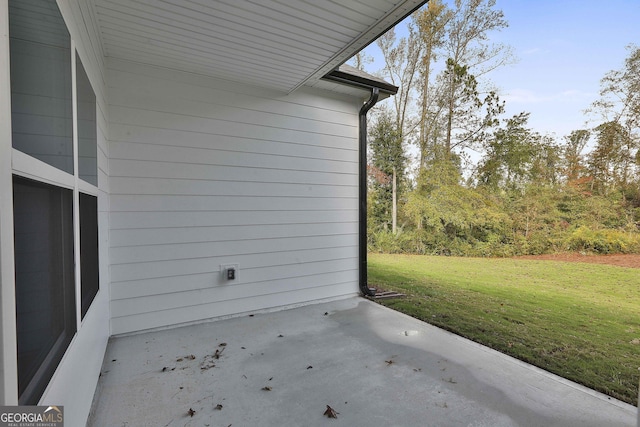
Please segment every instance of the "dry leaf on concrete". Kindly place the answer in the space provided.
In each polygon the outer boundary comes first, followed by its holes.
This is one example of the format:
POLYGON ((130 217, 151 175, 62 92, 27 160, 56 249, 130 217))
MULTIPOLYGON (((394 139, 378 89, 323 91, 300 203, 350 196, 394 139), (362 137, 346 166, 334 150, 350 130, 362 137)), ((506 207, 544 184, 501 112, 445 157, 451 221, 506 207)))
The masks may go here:
POLYGON ((337 416, 339 413, 337 412, 332 408, 328 405, 326 405, 326 409, 327 408, 323 415, 327 416, 329 418, 337 418, 337 416))

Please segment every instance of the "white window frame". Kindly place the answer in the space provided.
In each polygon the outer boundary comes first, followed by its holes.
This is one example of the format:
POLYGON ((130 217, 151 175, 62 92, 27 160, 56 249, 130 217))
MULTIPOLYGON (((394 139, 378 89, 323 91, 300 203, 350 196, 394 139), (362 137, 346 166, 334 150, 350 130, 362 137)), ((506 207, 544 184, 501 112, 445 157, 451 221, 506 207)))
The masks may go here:
MULTIPOLYGON (((99 187, 80 179, 78 169, 78 135, 76 58, 77 46, 70 31, 70 40, 72 87, 73 153, 74 173, 70 174, 12 147, 11 112, 10 50, 8 0, 0 0, 0 313, 2 320, 0 327, 0 403, 6 405, 18 405, 16 306, 15 283, 15 268, 13 202, 13 175, 56 186, 73 190, 74 272, 76 304, 76 331, 67 349, 72 347, 84 320, 81 313, 80 228, 79 192, 85 193, 95 197, 99 197, 99 187)), ((103 287, 99 285, 94 301, 98 299, 103 287)), ((98 132, 98 121, 96 116, 96 132, 98 132)), ((99 110, 96 105, 96 115, 99 110)), ((70 26, 65 22, 68 30, 70 26)))

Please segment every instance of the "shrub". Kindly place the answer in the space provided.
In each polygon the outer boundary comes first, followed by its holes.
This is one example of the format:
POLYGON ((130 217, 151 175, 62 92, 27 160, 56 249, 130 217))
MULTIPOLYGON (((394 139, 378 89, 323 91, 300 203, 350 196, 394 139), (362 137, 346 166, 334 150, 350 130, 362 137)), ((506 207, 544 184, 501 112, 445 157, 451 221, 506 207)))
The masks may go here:
POLYGON ((585 226, 581 226, 570 235, 567 240, 567 245, 570 250, 602 254, 621 253, 636 253, 640 251, 640 235, 613 229, 607 229, 593 230, 585 226))

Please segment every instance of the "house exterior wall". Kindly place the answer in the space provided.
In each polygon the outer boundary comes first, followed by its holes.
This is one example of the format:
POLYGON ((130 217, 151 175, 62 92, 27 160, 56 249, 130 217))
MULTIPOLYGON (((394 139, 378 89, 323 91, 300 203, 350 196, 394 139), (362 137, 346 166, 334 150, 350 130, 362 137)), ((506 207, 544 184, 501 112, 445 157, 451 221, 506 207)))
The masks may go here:
POLYGON ((112 59, 108 63, 109 119, 111 303, 111 333, 120 334, 222 316, 356 294, 358 287, 358 114, 362 100, 304 87, 289 95, 215 79, 112 59), (220 272, 220 265, 238 265, 236 280, 226 281, 220 272))
POLYGON ((0 356, 0 402, 7 404, 15 404, 17 400, 17 371, 16 348, 15 295, 14 278, 15 274, 13 254, 13 214, 11 152, 11 121, 9 46, 8 5, 7 0, 0 0, 0 312, 2 321, 0 331, 0 343, 1 347, 0 356))
MULTIPOLYGON (((13 236, 12 176, 22 176, 64 188, 75 189, 75 199, 81 191, 98 197, 98 223, 100 289, 85 316, 81 319, 79 303, 77 309, 77 331, 39 402, 40 405, 64 405, 66 425, 83 425, 88 415, 109 335, 109 284, 108 239, 109 199, 107 128, 107 105, 105 97, 105 79, 103 57, 92 12, 87 2, 79 0, 59 0, 58 4, 71 37, 71 48, 76 50, 88 75, 97 100, 97 147, 98 187, 90 185, 67 173, 12 148, 8 24, 8 0, 0 0, 0 234, 1 238, 0 255, 0 306, 2 317, 0 364, 0 403, 14 406, 18 401, 17 380, 15 304, 15 282, 13 236)), ((79 295, 79 267, 76 267, 76 294, 79 295)), ((76 247, 80 238, 76 232, 76 247)))

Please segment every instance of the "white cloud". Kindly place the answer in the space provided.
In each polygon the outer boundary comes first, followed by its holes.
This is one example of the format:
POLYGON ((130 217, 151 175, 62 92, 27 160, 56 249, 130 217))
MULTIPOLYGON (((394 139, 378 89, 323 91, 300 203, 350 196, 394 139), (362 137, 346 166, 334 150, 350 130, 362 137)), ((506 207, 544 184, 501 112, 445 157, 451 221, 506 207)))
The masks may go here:
POLYGON ((508 104, 512 103, 517 104, 537 104, 549 102, 573 102, 577 101, 582 102, 588 101, 594 98, 595 94, 575 89, 570 89, 553 93, 542 93, 528 89, 517 88, 506 91, 501 97, 508 104))
POLYGON ((508 104, 512 103, 525 104, 533 104, 549 101, 553 98, 551 97, 539 94, 531 90, 527 89, 518 89, 520 88, 507 91, 501 98, 508 104))
POLYGON ((536 47, 534 48, 528 49, 521 52, 522 55, 530 55, 547 52, 549 51, 543 51, 543 49, 538 47, 536 47))

